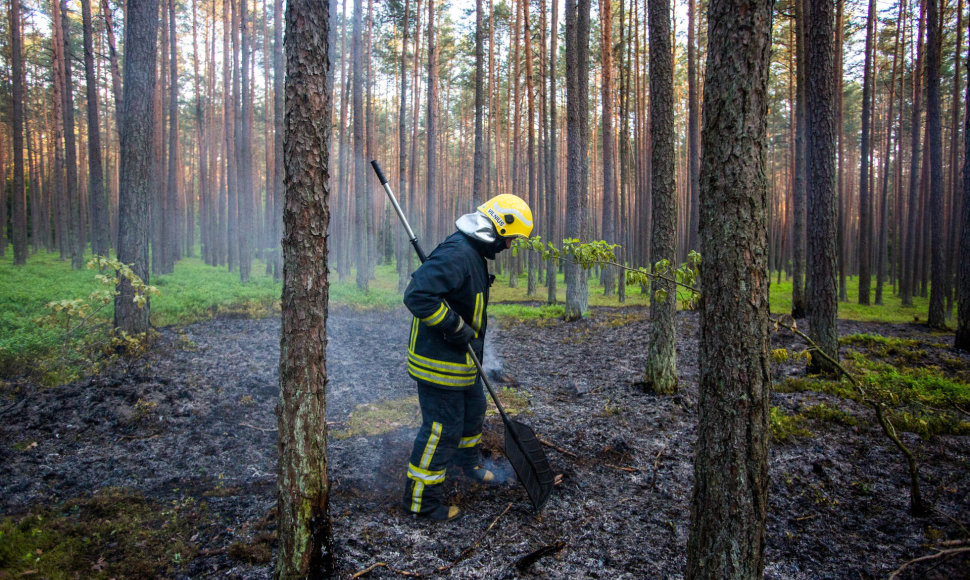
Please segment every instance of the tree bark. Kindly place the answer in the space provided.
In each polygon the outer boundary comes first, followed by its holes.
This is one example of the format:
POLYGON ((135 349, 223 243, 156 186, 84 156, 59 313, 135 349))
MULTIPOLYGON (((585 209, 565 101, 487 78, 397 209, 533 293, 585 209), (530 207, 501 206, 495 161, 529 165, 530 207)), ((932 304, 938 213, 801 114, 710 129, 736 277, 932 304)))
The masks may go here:
MULTIPOLYGON (((145 283, 149 283, 149 203, 156 179, 154 160, 154 128, 151 122, 131 122, 122 124, 120 147, 119 188, 119 225, 118 258, 121 262, 132 265, 132 269, 145 283)), ((125 33, 123 119, 153 119, 155 102, 157 30, 158 26, 158 0, 128 0, 125 33)), ((150 303, 139 309, 133 301, 133 289, 127 280, 122 279, 117 288, 118 294, 115 298, 115 328, 133 334, 148 331, 150 303)))
POLYGON ((475 56, 475 121, 472 202, 475 207, 485 201, 483 188, 484 180, 484 117, 485 103, 484 80, 484 36, 485 36, 482 0, 476 0, 475 56))
POLYGON ((435 24, 435 0, 428 0, 428 6, 427 41, 428 45, 426 124, 426 199, 427 203, 426 220, 426 236, 431 243, 429 247, 434 247, 444 236, 444 232, 439 231, 440 214, 443 210, 439 199, 438 180, 438 121, 439 113, 438 90, 438 61, 439 57, 435 24))
POLYGON ((869 0, 868 12, 866 22, 867 29, 864 55, 865 59, 863 84, 862 105, 859 194, 859 241, 858 246, 859 278, 858 301, 860 305, 870 305, 871 270, 870 261, 872 242, 872 217, 870 212, 869 165, 871 150, 871 125, 870 121, 871 115, 872 73, 874 54, 874 40, 876 24, 875 0, 869 0))
MULTIPOLYGON (((404 17, 401 25, 402 35, 402 49, 400 59, 400 86, 398 102, 398 152, 399 156, 398 171, 398 196, 402 211, 408 212, 411 201, 407 187, 408 180, 407 161, 407 77, 408 45, 411 15, 411 0, 405 0, 404 17)), ((403 294, 409 281, 412 265, 410 248, 403 228, 396 228, 395 256, 398 275, 398 291, 403 294)), ((476 36, 476 59, 479 58, 481 40, 478 36, 484 34, 481 24, 481 0, 479 0, 476 9, 477 13, 476 36)), ((482 71, 476 63, 476 116, 479 112, 479 93, 482 71)), ((475 155, 479 154, 481 134, 476 123, 476 134, 475 155)), ((478 157, 475 158, 476 184, 480 176, 477 172, 485 168, 478 166, 478 157)), ((474 193, 475 189, 473 184, 473 195, 481 195, 474 193)))
MULTIPOLYGON (((960 238, 958 301, 958 321, 955 340, 955 347, 965 351, 970 351, 970 306, 970 274, 970 113, 964 120, 964 148, 962 194, 962 202, 960 238)), ((965 99, 970 103, 970 82, 968 82, 965 99)), ((970 46, 968 46, 968 54, 967 63, 970 67, 970 46)), ((962 50, 961 46, 956 50, 962 50)))
POLYGON ((279 459, 278 476, 279 550, 275 572, 276 578, 323 578, 333 574, 335 568, 331 518, 329 512, 329 491, 326 412, 326 328, 329 290, 327 233, 329 222, 329 198, 332 89, 329 79, 330 60, 328 52, 329 2, 289 0, 286 10, 286 111, 284 148, 285 180, 282 316, 280 366, 280 393, 278 407, 279 459))
POLYGON ((93 30, 90 0, 81 0, 82 12, 84 56, 86 80, 89 181, 88 189, 91 227, 92 254, 106 256, 110 249, 108 207, 105 192, 102 164, 100 130, 98 106, 98 80, 95 72, 93 42, 93 30))
MULTIPOLYGON (((547 166, 546 217, 546 233, 549 242, 558 245, 562 242, 556 238, 558 203, 558 153, 557 149, 558 137, 557 132, 556 79, 558 48, 557 50, 558 32, 558 0, 552 0, 551 5, 551 16, 549 62, 549 87, 547 96, 548 100, 549 128, 547 166)), ((547 266, 546 276, 547 284, 547 304, 556 304, 557 280, 558 266, 555 260, 549 260, 547 266)))
POLYGON ((792 243, 793 253, 792 273, 793 281, 792 318, 803 318, 806 313, 805 265, 804 260, 806 240, 805 236, 807 163, 806 136, 807 127, 806 118, 807 86, 808 80, 806 72, 808 57, 807 32, 810 8, 810 0, 796 0, 797 8, 797 18, 796 51, 798 58, 796 77, 796 111, 795 158, 793 198, 793 220, 792 243))
MULTIPOLYGON (((654 264, 666 259, 670 266, 666 275, 673 276, 676 259, 676 241, 677 211, 675 171, 673 61, 671 42, 671 12, 669 0, 649 0, 649 61, 652 156, 651 200, 652 208, 651 259, 654 264)), ((676 285, 664 279, 654 278, 651 285, 651 323, 644 382, 644 387, 657 394, 671 394, 677 391, 677 378, 675 345, 676 285)))
MULTIPOLYGON (((808 238, 808 309, 811 337, 824 352, 834 359, 838 360, 836 260, 837 197, 835 189, 836 167, 836 135, 834 59, 834 3, 830 0, 813 3, 809 16, 806 120, 809 128, 807 142, 808 178, 807 182, 808 238)), ((812 356, 811 369, 830 373, 836 371, 831 364, 822 356, 812 356)))
POLYGON ((944 305, 948 287, 946 278, 945 249, 945 223, 944 218, 941 109, 940 96, 942 18, 939 0, 928 0, 927 25, 928 29, 927 44, 927 117, 930 167, 929 208, 932 232, 930 241, 931 269, 930 299, 928 317, 928 325, 933 328, 946 329, 944 305))
MULTIPOLYGON (((567 136, 567 168, 566 237, 584 240, 588 232, 588 179, 587 175, 588 127, 589 36, 590 0, 566 0, 566 40, 567 136)), ((564 318, 568 321, 579 320, 588 310, 588 285, 586 272, 577 265, 568 260, 565 267, 566 299, 564 318)))
MULTIPOLYGON (((280 237, 283 227, 282 221, 285 189, 284 184, 284 148, 283 139, 285 128, 285 119, 284 82, 285 72, 283 27, 283 0, 273 0, 274 10, 274 43, 273 47, 274 89, 274 137, 273 146, 275 150, 273 172, 274 206, 273 220, 274 224, 273 236, 274 252, 274 268, 273 272, 274 280, 278 281, 282 279, 282 256, 280 244, 280 237)), ((332 73, 332 68, 328 72, 332 73)))
POLYGON ((353 27, 353 85, 352 89, 353 111, 353 148, 355 224, 356 242, 355 246, 356 283, 358 290, 367 291, 369 286, 367 205, 365 142, 364 79, 363 26, 363 0, 354 0, 353 27))
MULTIPOLYGON (((25 265, 28 255, 27 210, 24 157, 24 70, 21 31, 21 11, 20 0, 11 0, 9 27, 11 36, 12 84, 12 136, 14 161, 12 187, 12 236, 15 265, 25 265)), ((2 177, 0 185, 5 186, 6 175, 2 177)), ((5 221, 1 229, 7 228, 5 221)))
POLYGON ((919 195, 921 164, 920 160, 921 150, 921 132, 920 128, 923 64, 923 25, 926 6, 926 0, 922 0, 921 5, 916 48, 917 56, 913 69, 913 102, 911 110, 911 144, 909 189, 907 214, 908 215, 905 240, 903 244, 903 263, 900 284, 900 298, 903 306, 911 306, 915 283, 918 227, 919 223, 919 195))
POLYGON ((699 133, 700 115, 700 108, 698 100, 697 71, 697 51, 695 30, 696 26, 695 19, 697 11, 696 0, 688 0, 688 39, 687 43, 688 71, 687 79, 688 87, 688 166, 689 204, 690 210, 687 249, 692 250, 699 248, 698 230, 699 226, 699 183, 700 137, 699 133))
POLYGON ((66 81, 62 94, 65 150, 65 159, 67 183, 67 197, 70 203, 71 219, 71 258, 72 268, 80 270, 83 266, 83 255, 86 244, 86 237, 83 225, 81 200, 78 194, 77 158, 74 122, 74 114, 70 44, 70 21, 68 16, 66 0, 60 0, 62 35, 64 46, 64 77, 66 81))
POLYGON ((178 153, 179 149, 178 134, 178 76, 175 7, 175 0, 169 0, 168 12, 169 20, 169 72, 170 76, 169 87, 169 112, 168 151, 166 209, 165 227, 166 227, 165 270, 168 274, 174 271, 174 265, 180 256, 180 226, 181 222, 179 208, 178 153))
POLYGON ((258 239, 254 217, 255 212, 253 186, 252 123, 252 88, 249 50, 251 34, 248 23, 248 0, 241 0, 240 5, 241 66, 240 85, 240 115, 237 126, 237 144, 236 159, 238 175, 238 189, 239 193, 238 208, 239 214, 237 222, 238 227, 240 279, 243 283, 249 282, 252 262, 252 249, 251 242, 254 238, 258 239))
MULTIPOLYGON (((603 189, 602 224, 602 239, 609 243, 616 243, 616 219, 617 191, 615 167, 616 147, 616 138, 614 126, 613 79, 612 1, 600 1, 601 36, 602 102, 603 189)), ((601 280, 604 288, 604 295, 611 295, 615 294, 616 272, 613 267, 606 266, 602 270, 601 280)))
POLYGON ((769 290, 768 251, 768 186, 766 171, 769 54, 771 46, 772 1, 768 0, 714 0, 710 3, 708 63, 704 91, 704 122, 701 151, 700 238, 704 262, 702 276, 699 416, 686 578, 763 578, 765 561, 765 527, 768 485, 768 424, 771 384, 768 355, 769 290))

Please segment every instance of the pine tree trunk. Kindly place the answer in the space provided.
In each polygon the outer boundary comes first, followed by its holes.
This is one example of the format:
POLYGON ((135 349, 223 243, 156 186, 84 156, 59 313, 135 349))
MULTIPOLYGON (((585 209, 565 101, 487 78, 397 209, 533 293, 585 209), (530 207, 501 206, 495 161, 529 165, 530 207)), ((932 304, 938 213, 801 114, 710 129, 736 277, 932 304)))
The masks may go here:
POLYGON ((359 290, 367 291, 369 286, 368 265, 367 205, 365 143, 364 81, 363 28, 363 0, 355 0, 353 18, 353 139, 354 195, 355 215, 356 285, 359 290))
POLYGON ((918 227, 918 215, 921 163, 920 158, 921 152, 920 129, 922 85, 921 78, 923 74, 923 25, 926 6, 926 0, 921 3, 917 42, 917 56, 913 76, 913 103, 911 109, 911 146, 909 187, 906 234, 903 246, 903 263, 900 284, 900 298, 903 306, 911 306, 915 285, 918 227))
POLYGON ((281 348, 279 369, 280 391, 278 407, 279 459, 278 476, 279 548, 275 578, 319 578, 332 576, 335 568, 331 518, 329 512, 329 492, 326 411, 326 326, 329 294, 327 232, 329 221, 329 202, 332 87, 329 81, 330 60, 328 52, 329 2, 289 0, 286 10, 286 133, 284 141, 285 185, 281 348))
POLYGON ((249 282, 252 263, 252 250, 251 241, 258 238, 256 225, 253 186, 252 123, 252 89, 250 61, 250 44, 251 34, 248 24, 248 0, 241 0, 239 8, 240 33, 241 37, 240 111, 237 128, 237 145, 236 160, 238 175, 238 232, 240 279, 243 284, 249 282))
POLYGON ((709 17, 709 57, 704 88, 705 113, 701 147, 700 236, 704 265, 702 276, 699 416, 686 578, 729 578, 762 579, 765 561, 765 530, 768 484, 768 422, 771 385, 768 357, 768 297, 767 230, 768 186, 766 175, 768 80, 770 63, 772 2, 764 0, 711 2, 709 17))
MULTIPOLYGON (((970 302, 970 115, 967 115, 964 122, 964 146, 962 192, 962 201, 959 265, 958 304, 958 321, 955 339, 955 347, 965 351, 970 351, 970 307, 966 307, 970 302)), ((968 82, 965 99, 970 103, 970 82, 968 82)), ((970 65, 970 48, 968 48, 968 65, 970 65)), ((963 50, 959 45, 956 50, 963 50)))
MULTIPOLYGON (((407 188, 408 177, 407 164, 407 96, 408 92, 407 73, 408 45, 411 15, 411 0, 405 0, 404 17, 401 25, 402 35, 402 49, 400 59, 400 88, 398 98, 398 196, 400 207, 407 214, 411 201, 407 188)), ((410 248, 403 228, 397 228, 395 238, 395 257, 398 276, 398 292, 403 293, 408 283, 411 265, 410 258, 410 248)), ((477 8, 476 43, 476 59, 480 59, 481 40, 480 36, 483 32, 481 24, 481 0, 478 0, 477 8)), ((476 69, 476 115, 479 115, 479 95, 482 73, 479 62, 476 69)), ((476 123, 476 156, 479 152, 481 135, 476 123)), ((476 172, 483 168, 478 166, 478 158, 476 157, 476 172)), ((476 173, 476 183, 478 178, 478 173, 476 173)))
MULTIPOLYGON (((649 66, 652 157, 651 199, 652 209, 651 260, 655 263, 666 259, 670 266, 665 276, 673 276, 672 271, 675 264, 677 215, 675 169, 673 66, 671 39, 670 0, 650 0, 648 4, 650 62, 649 66)), ((675 348, 676 285, 659 278, 653 278, 651 286, 651 324, 646 366, 643 382, 646 389, 657 394, 671 394, 677 391, 677 378, 675 348)))
MULTIPOLYGON (((549 129, 547 165, 546 220, 546 233, 549 243, 553 243, 558 247, 561 242, 556 236, 558 222, 557 218, 558 206, 558 136, 557 129, 558 125, 556 99, 557 92, 556 85, 558 26, 558 0, 552 0, 551 5, 550 47, 549 54, 549 87, 547 96, 548 100, 549 129)), ((558 267, 555 260, 549 260, 547 264, 546 278, 547 282, 547 304, 553 304, 557 303, 557 277, 558 267)))
MULTIPOLYGON (((836 142, 834 36, 834 6, 831 0, 813 3, 809 16, 806 119, 808 124, 807 155, 808 264, 808 309, 811 336, 824 353, 838 360, 837 312, 837 265, 835 244, 838 212, 835 187, 836 171, 836 142)), ((812 355, 811 367, 817 371, 834 372, 834 366, 823 357, 812 355)))
POLYGON ((875 0, 869 0, 868 14, 866 21, 867 30, 864 56, 865 60, 863 84, 862 105, 859 194, 859 241, 858 245, 859 281, 858 302, 862 305, 870 305, 871 268, 870 261, 872 242, 872 221, 869 183, 871 147, 871 96, 873 89, 872 73, 874 54, 874 40, 876 24, 875 0))
MULTIPOLYGON (((566 40, 567 136, 567 164, 566 237, 582 240, 586 239, 588 227, 588 197, 587 157, 589 133, 588 118, 589 42, 590 0, 566 0, 566 40)), ((578 320, 588 312, 588 284, 586 270, 568 260, 565 268, 566 300, 564 318, 568 321, 578 320)))
MULTIPOLYGON (((21 11, 20 0, 11 0, 9 30, 11 35, 12 85, 12 136, 14 159, 12 187, 12 236, 15 265, 25 265, 28 254, 27 213, 24 155, 24 72, 21 31, 21 11)), ((0 179, 4 188, 6 178, 0 179)), ((4 221, 1 229, 7 228, 4 221)))
POLYGON ((81 0, 86 81, 88 140, 89 183, 88 188, 91 228, 92 254, 106 256, 109 251, 109 225, 107 201, 105 193, 101 153, 100 131, 98 107, 98 80, 95 73, 93 43, 93 31, 90 0, 81 0))
POLYGON ((687 246, 688 250, 696 250, 699 246, 698 230, 699 224, 699 162, 700 158, 699 141, 700 106, 698 100, 697 63, 697 51, 695 30, 696 0, 689 0, 688 7, 688 43, 687 47, 688 67, 688 161, 689 173, 688 177, 689 193, 689 206, 690 210, 687 246))
MULTIPOLYGON (((485 36, 482 0, 476 0, 475 58, 475 123, 472 196, 474 206, 478 205, 485 201, 483 188, 484 182, 484 117, 485 103, 484 80, 484 34, 485 36)), ((402 65, 402 79, 403 77, 403 63, 402 65)), ((402 82, 402 95, 404 85, 402 82)))
MULTIPOLYGON (((523 8, 523 26, 526 72, 527 114, 527 145, 528 175, 527 196, 530 207, 534 212, 538 209, 537 196, 536 138, 535 124, 536 118, 536 106, 535 102, 533 68, 532 34, 529 18, 529 3, 525 2, 523 8)), ((537 295, 538 277, 537 272, 538 266, 537 255, 533 252, 526 252, 526 259, 528 263, 527 288, 527 296, 532 297, 537 295)))
MULTIPOLYGON (((132 265, 132 269, 145 283, 149 283, 149 208, 156 178, 154 161, 154 125, 149 122, 133 122, 122 124, 119 176, 119 223, 118 258, 121 262, 132 265)), ((124 93, 122 119, 154 119, 155 100, 157 31, 158 25, 158 0, 128 0, 125 33, 124 93)), ((115 298, 115 328, 132 334, 146 332, 149 325, 149 303, 139 309, 133 302, 133 289, 125 279, 118 284, 118 294, 115 298)))
POLYGON ((282 221, 285 191, 284 186, 284 148, 283 139, 285 128, 285 119, 284 84, 285 70, 283 40, 283 0, 273 0, 274 10, 274 40, 273 55, 274 81, 274 139, 273 146, 275 150, 273 173, 274 203, 273 219, 275 224, 273 242, 275 248, 273 278, 277 281, 282 280, 282 257, 280 245, 280 238, 283 227, 282 221))
POLYGON ((946 276, 945 251, 944 189, 942 138, 942 124, 940 94, 942 27, 942 17, 939 0, 928 0, 927 75, 927 116, 930 170, 930 186, 929 209, 932 233, 930 242, 931 260, 930 267, 931 271, 930 296, 928 323, 931 328, 946 329, 944 305, 949 286, 946 276))
POLYGON ((60 260, 66 260, 71 254, 70 237, 70 201, 67 196, 67 189, 64 162, 64 152, 63 95, 65 84, 63 63, 64 57, 64 45, 62 37, 62 27, 56 25, 60 20, 60 0, 51 0, 53 30, 52 46, 53 86, 52 94, 54 149, 54 174, 56 209, 56 231, 60 260))
POLYGON ((806 135, 807 128, 806 119, 807 86, 808 80, 806 72, 808 61, 807 32, 811 0, 797 0, 797 16, 796 53, 798 57, 796 80, 796 103, 795 154, 792 245, 793 251, 793 281, 792 314, 793 318, 800 318, 806 315, 805 262, 804 258, 806 239, 805 233, 807 164, 806 135))
POLYGON ((181 221, 179 211, 179 181, 177 176, 179 143, 178 138, 178 76, 175 9, 175 0, 170 0, 167 12, 169 17, 169 73, 170 77, 169 86, 169 110, 168 115, 169 121, 168 142, 166 210, 165 224, 166 230, 165 239, 166 243, 165 254, 165 272, 170 273, 174 271, 174 265, 180 256, 180 227, 181 221))
MULTIPOLYGON (((613 93, 613 57, 612 18, 612 2, 604 1, 600 3, 601 39, 602 95, 602 124, 603 176, 602 239, 609 243, 616 243, 616 226, 615 222, 617 190, 615 169, 616 161, 615 143, 616 139, 613 121, 614 116, 613 93)), ((615 294, 616 270, 608 266, 603 268, 601 279, 604 289, 604 295, 611 295, 615 294)))
POLYGON ((65 160, 67 184, 67 197, 70 203, 71 227, 70 242, 72 268, 80 270, 83 266, 83 256, 86 240, 82 216, 82 204, 78 192, 77 158, 74 119, 73 92, 71 83, 72 75, 70 45, 70 22, 68 17, 66 0, 60 0, 62 34, 64 45, 64 78, 68 81, 65 85, 62 94, 65 149, 65 160))
POLYGON ((952 319, 957 278, 959 239, 961 228, 960 216, 962 211, 961 196, 959 192, 960 165, 959 161, 960 129, 960 90, 962 77, 960 56, 963 28, 963 1, 958 0, 957 7, 956 39, 954 54, 954 73, 951 103, 951 138, 949 160, 950 167, 949 192, 950 205, 947 240, 946 263, 946 320, 952 319))

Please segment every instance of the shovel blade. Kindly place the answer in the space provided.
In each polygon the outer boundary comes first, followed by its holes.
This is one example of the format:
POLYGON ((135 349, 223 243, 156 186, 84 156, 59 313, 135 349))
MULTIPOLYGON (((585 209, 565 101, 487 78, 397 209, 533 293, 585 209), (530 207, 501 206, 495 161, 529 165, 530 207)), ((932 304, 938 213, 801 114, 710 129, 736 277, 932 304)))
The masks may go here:
POLYGON ((519 480, 525 488, 536 511, 541 510, 550 496, 554 481, 554 475, 542 448, 533 430, 528 426, 508 418, 505 424, 506 429, 505 438, 505 452, 519 480))

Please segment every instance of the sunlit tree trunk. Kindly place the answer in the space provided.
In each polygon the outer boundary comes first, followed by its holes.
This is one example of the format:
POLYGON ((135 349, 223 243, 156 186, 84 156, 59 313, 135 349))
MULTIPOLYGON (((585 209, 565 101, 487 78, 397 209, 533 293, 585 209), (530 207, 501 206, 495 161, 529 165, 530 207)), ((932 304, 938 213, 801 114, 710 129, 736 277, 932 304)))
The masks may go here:
MULTIPOLYGON (((529 3, 525 2, 523 8, 523 22, 527 101, 527 128, 528 188, 528 202, 534 213, 538 209, 537 188, 536 138, 536 109, 534 89, 533 64, 534 54, 532 50, 532 29, 529 18, 529 3)), ((537 294, 538 278, 538 256, 532 252, 527 252, 528 267, 527 290, 527 296, 533 297, 537 294)))
POLYGON ((284 148, 283 139, 285 128, 284 76, 285 72, 283 37, 283 0, 272 0, 274 9, 274 42, 273 46, 274 90, 274 135, 273 146, 275 150, 273 173, 274 203, 273 220, 274 224, 273 235, 274 259, 273 278, 277 281, 282 279, 282 255, 280 247, 280 236, 282 232, 282 221, 285 189, 284 188, 284 148))
POLYGON ((696 4, 696 0, 689 0, 688 7, 688 38, 687 42, 688 72, 687 80, 688 84, 688 164, 689 206, 690 210, 687 246, 688 250, 696 250, 699 246, 698 232, 699 222, 699 163, 700 157, 699 138, 700 109, 698 99, 697 64, 697 51, 695 30, 696 4))
MULTIPOLYGON (((403 211, 407 214, 411 200, 407 187, 408 178, 407 163, 407 100, 408 88, 407 79, 408 45, 411 15, 411 0, 405 0, 404 17, 401 24, 402 38, 402 47, 399 64, 400 86, 398 102, 398 199, 403 211)), ((398 291, 402 293, 406 288, 413 265, 410 250, 403 228, 397 228, 395 239, 395 257, 398 276, 398 291)), ((480 58, 478 54, 481 41, 480 35, 484 32, 481 26, 481 0, 478 0, 477 8, 476 45, 476 59, 480 58)), ((482 72, 479 66, 476 70, 476 115, 480 114, 479 95, 482 72)), ((481 135, 476 123, 476 172, 483 169, 477 165, 481 135)), ((476 173, 476 185, 478 182, 478 173, 476 173)))
POLYGON ((708 59, 704 92, 705 111, 701 150, 700 235, 703 260, 702 279, 698 426, 686 578, 735 579, 762 579, 765 561, 765 530, 768 484, 768 424, 771 383, 768 358, 768 184, 766 176, 768 81, 770 65, 772 0, 711 0, 708 19, 708 59))
MULTIPOLYGON (((122 124, 119 176, 119 225, 118 258, 121 262, 132 265, 132 269, 145 283, 149 283, 149 208, 156 178, 154 160, 154 128, 151 122, 132 122, 122 124)), ((154 119, 157 46, 158 0, 128 0, 125 31, 123 119, 154 119)), ((115 328, 131 333, 141 333, 148 330, 149 304, 139 309, 133 302, 133 289, 127 280, 122 279, 117 288, 118 294, 115 298, 115 328)))
POLYGON ((169 60, 169 117, 167 172, 166 214, 165 223, 166 232, 165 239, 165 271, 171 273, 174 269, 174 265, 180 256, 180 232, 181 222, 179 210, 179 189, 178 168, 179 152, 178 129, 178 75, 175 8, 175 0, 169 0, 168 10, 169 22, 168 30, 170 55, 169 60))
MULTIPOLYGON (((71 255, 70 234, 70 201, 67 196, 67 191, 64 162, 64 151, 63 96, 65 84, 63 63, 64 57, 64 46, 61 26, 53 25, 52 30, 52 58, 53 78, 52 95, 54 150, 54 193, 56 201, 56 231, 60 260, 66 260, 71 255)), ((60 0, 51 0, 52 24, 60 22, 60 0)))
POLYGON ((275 571, 275 578, 320 578, 332 576, 335 568, 332 524, 329 512, 330 485, 328 475, 326 408, 326 328, 329 290, 327 236, 329 221, 330 153, 332 94, 328 48, 330 5, 326 1, 288 0, 286 11, 286 110, 284 148, 285 183, 281 349, 279 369, 280 389, 278 408, 279 457, 278 476, 279 549, 275 571))
POLYGON ((435 0, 428 0, 428 10, 427 37, 428 49, 426 121, 426 201, 427 205, 426 218, 426 235, 432 247, 442 239, 444 232, 439 231, 438 225, 442 208, 439 198, 438 181, 439 170, 438 165, 438 149, 437 145, 438 137, 439 106, 438 97, 438 60, 439 56, 437 43, 435 17, 435 0))
MULTIPOLYGON (((676 255, 676 232, 677 218, 675 168, 673 58, 670 41, 671 35, 670 0, 650 0, 648 4, 650 62, 649 66, 652 155, 652 190, 651 194, 652 212, 651 260, 655 263, 666 259, 671 266, 664 276, 671 277, 676 255)), ((677 390, 677 379, 675 346, 676 284, 656 277, 652 282, 650 338, 644 380, 645 388, 657 394, 671 394, 677 390)))
POLYGON ((237 150, 236 159, 238 174, 238 185, 239 193, 238 208, 239 214, 237 222, 238 226, 240 277, 241 282, 246 283, 250 279, 252 259, 252 250, 251 241, 258 238, 256 227, 253 186, 252 123, 252 90, 250 59, 249 55, 251 34, 248 24, 248 0, 241 0, 239 8, 240 33, 241 39, 240 116, 237 120, 237 150))
POLYGON ((355 221, 354 219, 356 241, 355 248, 356 283, 358 290, 367 291, 369 285, 367 209, 365 144, 364 82, 363 27, 363 0, 355 0, 353 16, 353 97, 353 152, 355 221))

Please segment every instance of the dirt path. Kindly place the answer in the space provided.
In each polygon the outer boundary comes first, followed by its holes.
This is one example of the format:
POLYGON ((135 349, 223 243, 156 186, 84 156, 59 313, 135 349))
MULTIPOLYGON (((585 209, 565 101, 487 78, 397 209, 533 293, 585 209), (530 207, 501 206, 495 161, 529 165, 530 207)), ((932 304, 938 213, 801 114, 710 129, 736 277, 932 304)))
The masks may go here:
MULTIPOLYGON (((641 393, 635 383, 643 363, 649 323, 642 309, 599 309, 588 319, 567 325, 556 319, 522 324, 495 324, 489 358, 500 365, 504 384, 529 397, 529 409, 518 418, 559 449, 546 449, 553 468, 564 477, 541 515, 534 514, 523 491, 514 482, 486 489, 452 479, 445 485, 466 516, 446 526, 413 521, 397 507, 414 430, 410 425, 372 436, 357 435, 331 442, 332 511, 341 578, 379 563, 366 578, 401 578, 400 571, 428 576, 472 578, 645 578, 682 576, 688 531, 697 382, 697 315, 678 315, 680 394, 664 398, 641 393), (547 553, 531 563, 520 559, 545 547, 547 553)), ((258 545, 275 526, 270 515, 275 504, 276 406, 279 319, 220 320, 164 331, 160 348, 146 360, 81 383, 50 390, 21 385, 0 407, 0 508, 9 516, 111 486, 136 490, 159 505, 190 500, 206 507, 206 516, 193 532, 198 557, 170 572, 174 577, 269 578, 270 563, 245 563, 233 543, 258 545)), ((965 438, 941 438, 928 444, 907 433, 903 437, 921 453, 924 492, 937 510, 925 520, 909 517, 907 478, 898 457, 869 422, 856 427, 825 425, 814 437, 772 447, 766 578, 882 578, 907 560, 929 552, 925 546, 944 537, 964 537, 970 522, 970 442, 965 438)), ((403 361, 409 320, 402 310, 389 313, 332 312, 328 326, 328 420, 333 430, 343 429, 357 405, 403 399, 415 394, 403 361)), ((842 333, 874 331, 892 335, 923 335, 922 327, 844 323, 842 333)), ((498 468, 510 471, 498 453, 502 428, 493 415, 486 424, 485 449, 498 468)), ((826 397, 775 393, 771 405, 792 409, 826 397)), ((951 564, 932 571, 919 567, 912 577, 970 575, 966 569, 951 564)), ((792 337, 776 337, 775 347, 794 345, 792 337)), ((776 372, 799 372, 794 366, 776 372)))

